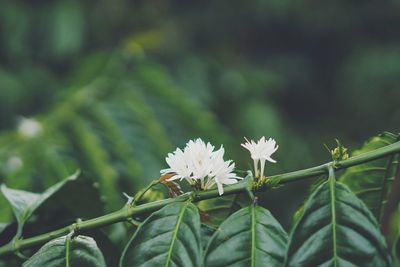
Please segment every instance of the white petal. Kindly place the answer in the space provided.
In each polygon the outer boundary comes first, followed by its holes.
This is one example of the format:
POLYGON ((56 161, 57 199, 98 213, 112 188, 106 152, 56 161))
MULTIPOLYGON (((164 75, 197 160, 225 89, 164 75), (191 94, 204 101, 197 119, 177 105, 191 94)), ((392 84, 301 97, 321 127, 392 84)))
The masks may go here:
POLYGON ((222 184, 217 182, 217 184, 219 195, 222 195, 223 193, 223 185, 222 184))
POLYGON ((260 163, 261 167, 261 169, 260 176, 264 176, 265 161, 265 159, 261 159, 260 163))
POLYGON ((225 179, 224 181, 223 179, 223 184, 229 185, 232 184, 236 184, 238 181, 235 179, 225 179))
POLYGON ((273 163, 274 163, 278 162, 274 160, 270 157, 266 157, 266 161, 267 160, 273 163))

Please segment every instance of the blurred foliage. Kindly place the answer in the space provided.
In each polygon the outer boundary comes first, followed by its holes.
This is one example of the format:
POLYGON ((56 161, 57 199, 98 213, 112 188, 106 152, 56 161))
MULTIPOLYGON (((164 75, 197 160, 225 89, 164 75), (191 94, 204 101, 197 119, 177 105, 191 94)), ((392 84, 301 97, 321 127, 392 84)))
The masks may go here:
MULTIPOLYGON (((338 138, 350 149, 359 146, 365 138, 384 130, 398 132, 400 61, 400 40, 394 25, 400 24, 398 1, 337 1, 333 2, 276 0, 247 2, 241 1, 184 2, 170 1, 61 1, 36 1, 0 1, 0 151, 0 181, 12 188, 40 192, 80 169, 89 177, 107 201, 106 210, 114 210, 124 203, 122 191, 132 195, 151 180, 156 178, 165 166, 164 157, 177 146, 181 146, 190 138, 201 137, 217 146, 224 144, 228 158, 234 159, 241 170, 249 169, 249 156, 239 145, 244 136, 256 138, 262 135, 275 137, 280 147, 276 157, 278 164, 267 167, 268 174, 282 172, 310 166, 331 159, 322 144, 338 138), (31 135, 24 132, 23 123, 32 116, 37 123, 39 131, 31 135)), ((298 200, 306 193, 306 186, 297 184, 273 191, 263 198, 266 205, 286 226, 298 200), (274 199, 290 196, 291 201, 274 206, 274 199)), ((0 222, 8 223, 13 218, 3 196, 0 196, 0 222)))
MULTIPOLYGON (((367 164, 352 167, 346 170, 339 180, 348 186, 355 194, 359 198, 363 200, 378 221, 381 222, 383 213, 386 208, 389 195, 393 192, 392 187, 393 182, 399 171, 399 165, 398 155, 392 155, 391 157, 373 161, 367 164)), ((400 136, 386 132, 378 136, 373 137, 364 144, 362 148, 353 152, 351 156, 356 156, 386 145, 394 143, 400 140, 400 136)))

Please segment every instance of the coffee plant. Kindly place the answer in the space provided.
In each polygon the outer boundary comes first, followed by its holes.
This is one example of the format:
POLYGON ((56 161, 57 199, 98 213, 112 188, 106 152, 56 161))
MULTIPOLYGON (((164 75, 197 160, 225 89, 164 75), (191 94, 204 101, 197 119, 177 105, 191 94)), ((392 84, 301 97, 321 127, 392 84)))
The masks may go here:
POLYGON ((1 187, 1 191, 13 211, 15 223, 0 225, 0 258, 4 267, 22 258, 24 267, 47 266, 267 266, 399 266, 399 251, 400 217, 399 206, 400 166, 399 162, 400 148, 399 135, 386 132, 368 140, 362 147, 349 155, 346 148, 338 141, 336 148, 330 150, 332 161, 315 167, 276 175, 267 175, 268 164, 277 162, 272 157, 279 147, 273 139, 248 140, 241 146, 249 151, 254 167, 246 172, 236 171, 234 161, 224 159, 224 147, 217 148, 199 139, 189 141, 183 149, 178 148, 165 158, 169 168, 161 170, 161 176, 132 196, 126 193, 127 201, 122 208, 104 215, 90 218, 92 214, 96 214, 95 201, 100 201, 100 192, 88 182, 84 171, 79 171, 39 194, 8 187, 5 183, 1 187), (288 233, 271 212, 258 203, 259 196, 286 184, 313 177, 317 178, 311 188, 309 195, 293 216, 293 225, 288 233), (109 256, 115 249, 102 228, 113 227, 122 223, 128 226, 131 234, 127 237, 123 251, 117 258, 109 256), (71 224, 62 226, 47 223, 58 216, 62 217, 66 214, 74 214, 71 210, 87 211, 87 218, 70 218, 71 224), (35 235, 26 235, 33 227, 37 230, 35 235), (76 201, 77 195, 82 200, 76 201))

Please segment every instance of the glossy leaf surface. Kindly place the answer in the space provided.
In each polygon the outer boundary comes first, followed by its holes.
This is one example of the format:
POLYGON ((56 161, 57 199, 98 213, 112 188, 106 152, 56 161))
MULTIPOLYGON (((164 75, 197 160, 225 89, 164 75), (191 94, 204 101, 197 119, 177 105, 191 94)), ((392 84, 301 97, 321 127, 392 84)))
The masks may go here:
POLYGON ((67 249, 66 236, 62 236, 47 243, 28 260, 23 265, 23 267, 63 267, 68 266, 102 267, 106 266, 104 258, 94 239, 86 236, 78 236, 70 240, 68 254, 67 249))
POLYGON ((121 257, 120 266, 127 267, 141 266, 156 267, 162 266, 166 267, 179 266, 183 267, 200 266, 201 261, 202 249, 200 233, 200 220, 197 208, 192 204, 188 202, 180 202, 170 204, 158 211, 154 213, 141 224, 127 245, 121 257))
POLYGON ((347 186, 337 182, 331 177, 328 181, 319 186, 312 194, 307 201, 304 207, 304 212, 295 226, 291 234, 284 266, 351 266, 379 267, 391 266, 384 239, 381 235, 376 220, 363 202, 352 193, 347 186))
POLYGON ((244 266, 248 267, 261 266, 280 266, 283 264, 284 256, 287 240, 287 234, 269 211, 259 206, 252 205, 242 209, 233 214, 221 224, 214 234, 209 243, 205 255, 204 262, 204 266, 210 267, 225 266, 244 266))

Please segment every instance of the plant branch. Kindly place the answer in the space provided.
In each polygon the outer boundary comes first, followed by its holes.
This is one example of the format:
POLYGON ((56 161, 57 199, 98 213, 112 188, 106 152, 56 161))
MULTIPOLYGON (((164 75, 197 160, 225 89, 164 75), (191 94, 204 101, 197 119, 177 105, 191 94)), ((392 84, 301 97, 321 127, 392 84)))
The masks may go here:
MULTIPOLYGON (((55 238, 68 234, 73 230, 76 232, 97 228, 116 223, 125 221, 134 216, 155 211, 171 203, 190 200, 197 201, 219 197, 218 189, 198 192, 189 192, 174 198, 170 198, 140 205, 125 205, 122 209, 102 216, 84 221, 80 221, 60 229, 29 238, 16 240, 15 242, 0 247, 0 256, 4 256, 18 251, 43 244, 55 238)), ((330 166, 334 166, 335 170, 343 169, 368 162, 373 160, 391 155, 396 153, 400 153, 400 141, 389 145, 342 161, 330 162, 314 167, 301 170, 278 175, 270 176, 267 181, 272 181, 256 187, 253 187, 253 191, 265 191, 271 188, 271 184, 278 185, 288 183, 323 174, 327 174, 330 166)), ((248 181, 244 181, 239 183, 224 187, 224 195, 228 195, 246 192, 249 187, 248 181)))

